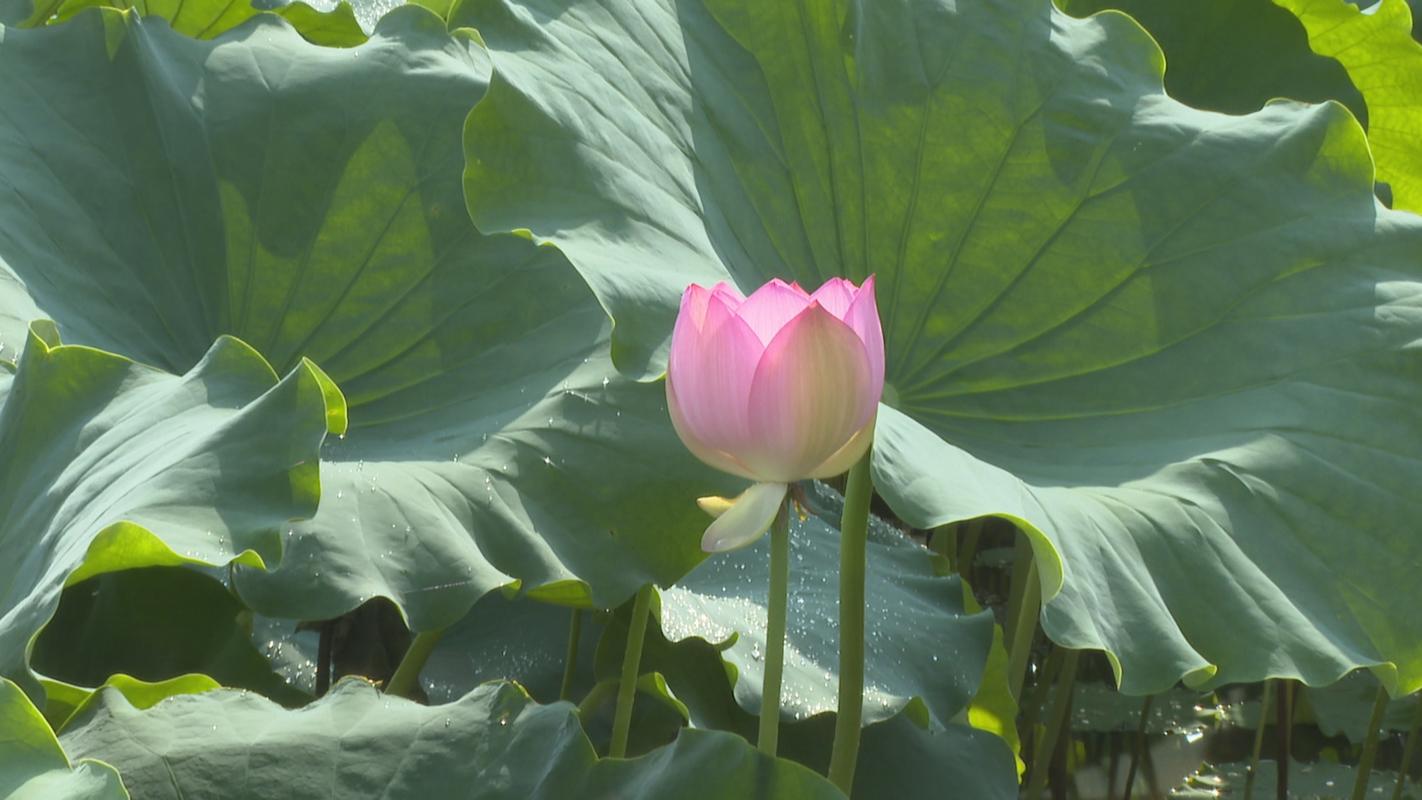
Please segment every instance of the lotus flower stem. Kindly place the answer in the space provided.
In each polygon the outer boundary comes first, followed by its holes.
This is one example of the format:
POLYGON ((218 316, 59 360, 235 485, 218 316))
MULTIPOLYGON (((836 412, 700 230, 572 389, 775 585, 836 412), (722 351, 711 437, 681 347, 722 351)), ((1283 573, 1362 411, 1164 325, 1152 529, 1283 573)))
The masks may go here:
POLYGON ((653 590, 652 585, 648 584, 638 591, 635 599, 628 632, 618 691, 609 755, 615 758, 625 757, 633 707, 636 693, 643 645, 653 590))
POLYGON ((971 579, 971 572, 976 556, 985 520, 978 519, 972 521, 967 525, 958 548, 957 569, 960 575, 966 579, 971 579))
POLYGON ((1033 738, 1041 711, 1046 702, 1048 694, 1060 671, 1063 655, 1059 648, 1052 647, 1041 669, 1037 674, 1035 683, 1025 702, 1019 702, 1019 707, 1022 711, 1022 721, 1019 729, 1021 740, 1025 742, 1033 738))
POLYGON ((1372 768, 1374 764, 1378 748, 1379 732, 1389 700, 1389 696, 1385 688, 1380 685, 1371 712, 1363 748, 1357 768, 1353 790, 1351 796, 1352 800, 1363 800, 1366 794, 1372 768))
POLYGON ((1277 800, 1289 800, 1288 790, 1289 776, 1292 747, 1292 715, 1293 691, 1292 682, 1288 679, 1280 679, 1277 684, 1276 721, 1277 745, 1276 796, 1277 800))
POLYGON ((559 700, 570 700, 577 666, 579 641, 581 636, 582 622, 582 610, 574 608, 571 613, 570 629, 565 658, 565 665, 559 695, 559 700))
POLYGON ((950 569, 957 573, 958 529, 954 524, 946 524, 935 527, 932 531, 929 545, 932 550, 942 556, 947 560, 950 569))
POLYGON ((1124 786, 1123 800, 1130 800, 1132 794, 1135 777, 1147 750, 1147 743, 1148 725, 1150 710, 1153 703, 1153 695, 1147 695, 1143 701, 1136 736, 1132 745, 1131 757, 1124 786))
POLYGON ((769 756, 776 755, 781 704, 781 691, 787 618, 790 562, 789 497, 782 502, 771 528, 771 546, 770 578, 765 663, 759 724, 758 749, 769 756))
POLYGON ((849 471, 841 523, 839 660, 837 719, 828 776, 847 796, 851 793, 859 748, 863 704, 865 592, 868 514, 872 490, 870 471, 871 448, 849 471))
POLYGON ((1056 685, 1051 710, 1038 745, 1034 747, 1033 760, 1025 796, 1029 800, 1036 800, 1045 787, 1051 759, 1061 735, 1068 730, 1072 696, 1080 653, 1078 650, 1063 650, 1064 654, 1060 675, 1056 685))
POLYGON ((1267 726, 1266 722, 1274 692, 1276 681, 1271 679, 1265 681, 1259 711, 1259 717, 1254 740, 1250 765, 1246 778, 1243 795, 1244 800, 1251 800, 1253 789, 1257 776, 1263 747, 1264 735, 1267 726))
POLYGON ((1398 770, 1398 777, 1391 800, 1401 800, 1407 781, 1408 773, 1414 752, 1419 730, 1422 725, 1422 702, 1419 702, 1409 730, 1398 770))
POLYGON ((1009 638, 1009 684, 1013 697, 1020 700, 1040 608, 1040 585, 1035 562, 1030 545, 1024 535, 1017 540, 1015 562, 1010 591, 1007 621, 1010 627, 1005 633, 1009 638))
POLYGON ((444 633, 444 628, 418 633, 409 646, 395 672, 386 685, 384 693, 408 698, 418 683, 419 674, 444 633))

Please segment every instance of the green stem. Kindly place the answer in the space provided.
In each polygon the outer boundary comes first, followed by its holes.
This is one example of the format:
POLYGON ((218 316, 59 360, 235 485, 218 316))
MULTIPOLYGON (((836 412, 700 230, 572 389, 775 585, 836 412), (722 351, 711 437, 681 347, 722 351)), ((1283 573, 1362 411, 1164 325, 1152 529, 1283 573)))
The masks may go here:
POLYGON ((1009 627, 1004 633, 1010 638, 1008 679, 1012 696, 1020 701, 1022 688, 1040 611, 1040 583, 1034 558, 1028 540, 1023 536, 1017 540, 1007 620, 1009 627))
POLYGON ((1153 695, 1147 695, 1143 701, 1136 736, 1133 743, 1130 761, 1125 781, 1124 788, 1123 800, 1131 800, 1134 783, 1138 768, 1141 764, 1147 748, 1147 741, 1149 714, 1153 701, 1153 695))
POLYGON ((787 617, 790 563, 789 500, 787 496, 776 516, 771 529, 771 561, 765 660, 759 728, 758 749, 769 756, 776 755, 781 704, 781 690, 787 617))
POLYGON ((841 524, 839 627, 839 681, 836 725, 828 776, 847 796, 851 793, 858 755, 863 702, 864 656, 865 582, 868 514, 872 490, 870 471, 871 450, 849 471, 841 524))
POLYGON ((618 689, 609 755, 615 758, 625 757, 643 645, 653 590, 652 585, 648 584, 638 591, 635 600, 629 627, 618 689))
POLYGON ((577 666, 578 654, 583 619, 581 610, 574 608, 571 613, 570 629, 565 658, 565 667, 560 688, 559 700, 570 700, 577 666))
POLYGON ((1407 736, 1398 771, 1398 777, 1391 800, 1401 800, 1407 781, 1408 773, 1411 763, 1420 727, 1422 727, 1422 699, 1419 699, 1416 711, 1407 736))
POLYGON ((410 644, 395 672, 386 685, 384 693, 399 696, 408 697, 417 685, 420 672, 444 633, 444 628, 419 633, 410 644))
POLYGON ((966 579, 970 579, 972 570, 985 521, 980 517, 968 523, 959 543, 959 552, 957 561, 959 574, 966 579))
POLYGON ((619 681, 610 678, 597 682, 578 705, 577 712, 585 725, 590 718, 608 699, 616 694, 619 681))
POLYGON ((1289 796, 1288 786, 1291 761, 1292 741, 1293 683, 1288 679, 1280 679, 1277 684, 1276 721, 1277 753, 1276 788, 1276 800, 1288 800, 1289 796))
POLYGON ((1352 800, 1362 800, 1366 795, 1367 788, 1377 752, 1379 737, 1379 732, 1389 700, 1386 690, 1380 685, 1373 705, 1362 753, 1357 767, 1352 795, 1352 800))
POLYGON ((1081 650, 1067 650, 1063 659, 1060 677, 1056 686, 1050 713, 1040 741, 1033 751, 1033 761, 1029 775, 1027 790, 1025 796, 1029 800, 1037 800, 1046 785, 1051 759, 1059 737, 1068 727, 1074 683, 1081 650))
POLYGON ((1025 702, 1019 704, 1022 714, 1022 720, 1019 732, 1020 741, 1027 743, 1035 740, 1038 721, 1047 699, 1047 695, 1059 675, 1064 655, 1064 649, 1051 647, 1032 689, 1025 702))
POLYGON ((1265 731, 1267 727, 1267 718, 1275 687, 1276 681, 1271 679, 1266 681, 1264 685, 1259 714, 1259 718, 1254 740, 1250 765, 1246 778, 1243 795, 1245 800, 1251 800, 1254 786, 1258 772, 1262 751, 1265 731))
POLYGON ((957 565, 958 531, 955 524, 944 524, 936 527, 932 530, 929 545, 932 550, 942 556, 948 561, 949 569, 954 572, 958 572, 957 565))

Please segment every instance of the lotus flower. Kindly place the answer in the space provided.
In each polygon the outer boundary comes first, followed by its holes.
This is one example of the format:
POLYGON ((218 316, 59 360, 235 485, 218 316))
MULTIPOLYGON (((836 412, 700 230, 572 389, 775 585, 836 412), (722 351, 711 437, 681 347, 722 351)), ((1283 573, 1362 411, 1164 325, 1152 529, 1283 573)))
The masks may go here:
POLYGON ((792 481, 840 475, 862 457, 870 444, 884 377, 884 347, 871 276, 860 287, 835 277, 809 295, 796 284, 773 280, 746 298, 724 282, 710 289, 693 284, 686 289, 673 333, 666 383, 670 415, 677 433, 692 453, 713 467, 757 482, 734 500, 703 498, 700 505, 716 518, 703 537, 702 548, 712 553, 749 545, 769 528, 792 481))

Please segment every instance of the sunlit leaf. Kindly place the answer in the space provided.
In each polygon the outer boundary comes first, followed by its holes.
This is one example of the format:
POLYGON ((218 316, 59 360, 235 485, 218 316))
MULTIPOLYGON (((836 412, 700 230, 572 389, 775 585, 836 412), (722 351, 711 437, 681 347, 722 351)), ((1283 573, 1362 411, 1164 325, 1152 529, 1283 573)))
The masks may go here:
POLYGON ((1368 141, 1377 166, 1377 178, 1391 185, 1395 208, 1422 212, 1422 45, 1412 38, 1412 12, 1406 0, 1386 0, 1373 4, 1365 14, 1358 5, 1344 0, 1274 0, 1296 15, 1308 32, 1310 46, 1317 53, 1339 60, 1368 106, 1368 141))
POLYGON ((76 800, 126 800, 129 796, 115 770, 109 765, 90 759, 84 759, 73 765, 41 714, 17 684, 0 677, 0 795, 11 800, 43 800, 60 797, 76 800))
POLYGON ((335 618, 377 595, 394 599, 417 631, 450 625, 494 588, 514 585, 566 604, 616 605, 647 581, 671 582, 702 558, 696 542, 705 522, 693 498, 731 487, 688 455, 668 425, 662 389, 621 379, 608 363, 604 312, 560 255, 515 236, 481 237, 466 217, 460 171, 462 123, 487 84, 487 60, 470 31, 452 33, 430 12, 413 6, 387 15, 366 44, 350 49, 319 48, 267 14, 209 42, 180 36, 159 23, 92 9, 61 25, 7 32, 0 46, 0 107, 0 276, 0 341, 16 341, 5 321, 40 312, 53 318, 67 337, 181 372, 193 363, 217 334, 237 334, 283 370, 309 356, 339 384, 350 404, 350 432, 323 450, 321 509, 314 520, 284 526, 286 555, 272 573, 241 569, 234 584, 247 604, 268 615, 309 619, 335 618))
POLYGON ((1032 538, 1047 601, 1042 625, 1060 645, 1106 650, 1129 694, 1290 674, 1317 685, 1370 666, 1395 690, 1422 688, 1422 632, 1412 523, 1422 511, 1415 440, 1422 436, 1422 366, 1412 345, 1422 333, 1422 220, 1378 207, 1365 134, 1342 106, 1277 102, 1245 117, 1197 111, 1165 96, 1160 49, 1121 13, 1074 20, 1043 0, 956 4, 929 0, 850 5, 830 2, 469 0, 453 12, 488 42, 498 80, 471 116, 466 138, 468 207, 481 231, 523 229, 564 251, 614 318, 617 366, 646 379, 659 374, 682 287, 724 279, 750 289, 774 274, 813 286, 830 276, 877 276, 890 382, 877 427, 874 484, 900 518, 920 529, 988 515, 1011 519, 1032 538))
POLYGON ((656 798, 720 798, 728 796, 785 800, 842 797, 827 780, 796 764, 766 758, 733 734, 687 730, 673 744, 634 760, 597 759, 569 704, 538 706, 511 683, 485 684, 452 704, 430 707, 383 695, 366 683, 350 678, 311 706, 291 712, 255 695, 222 690, 172 698, 146 711, 137 710, 116 692, 105 691, 97 704, 74 721, 61 739, 71 753, 100 758, 117 766, 135 796, 154 799, 198 796, 312 798, 427 798, 472 791, 476 797, 527 800, 579 797, 656 798))

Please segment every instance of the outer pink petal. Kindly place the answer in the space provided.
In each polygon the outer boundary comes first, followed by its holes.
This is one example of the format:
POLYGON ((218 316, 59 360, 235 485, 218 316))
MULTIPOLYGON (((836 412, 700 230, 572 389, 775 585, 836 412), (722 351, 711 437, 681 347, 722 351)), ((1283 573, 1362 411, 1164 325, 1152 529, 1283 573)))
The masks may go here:
POLYGON ((696 284, 689 284, 684 291, 672 338, 677 338, 677 330, 686 325, 690 325, 699 331, 703 325, 706 310, 711 294, 710 290, 696 284))
POLYGON ((768 344, 785 324, 805 309, 810 302, 809 297, 803 290, 789 285, 778 279, 773 279, 752 293, 736 312, 755 332, 761 342, 768 344))
POLYGON ((875 419, 859 431, 838 451, 810 472, 806 477, 818 479, 833 477, 848 471, 866 452, 873 440, 875 419))
POLYGON ((875 294, 875 279, 871 274, 858 290, 843 319, 859 336, 863 343, 871 365, 871 381, 865 395, 866 399, 872 394, 873 404, 877 404, 882 396, 885 371, 885 350, 881 323, 877 308, 875 294))
POLYGON ((746 411, 751 383, 764 347, 754 333, 713 290, 708 302, 704 323, 699 332, 689 325, 679 325, 674 332, 667 372, 668 402, 674 425, 690 449, 702 459, 723 470, 755 479, 744 467, 729 468, 725 458, 712 457, 707 454, 714 450, 734 460, 754 437, 749 427, 746 411))
POLYGON ((860 337, 847 325, 814 302, 780 331, 768 346, 757 367, 751 385, 748 417, 753 439, 749 446, 736 452, 739 459, 766 480, 787 481, 803 479, 843 447, 871 418, 876 405, 866 402, 873 369, 860 337))
POLYGON ((758 479, 756 475, 732 455, 716 448, 703 441, 683 415, 680 403, 673 384, 669 377, 667 383, 667 393, 669 413, 673 426, 683 443, 691 453, 708 465, 725 472, 754 480, 758 479))
POLYGON ((844 320, 855 297, 857 290, 853 283, 845 279, 836 277, 825 282, 811 297, 837 318, 844 320))
POLYGON ((725 282, 718 282, 711 290, 712 294, 722 300, 729 309, 734 310, 740 306, 746 299, 742 293, 734 286, 725 282))

